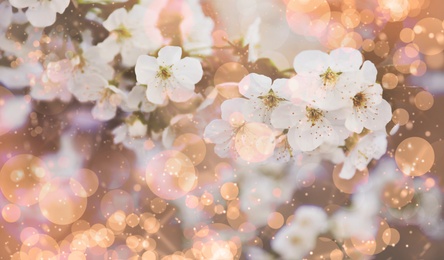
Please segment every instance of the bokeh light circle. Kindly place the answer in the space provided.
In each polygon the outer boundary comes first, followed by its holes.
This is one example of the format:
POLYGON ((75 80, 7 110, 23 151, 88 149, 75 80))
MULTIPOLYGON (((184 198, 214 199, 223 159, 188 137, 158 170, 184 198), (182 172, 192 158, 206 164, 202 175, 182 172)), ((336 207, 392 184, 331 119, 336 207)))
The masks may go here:
POLYGON ((22 154, 13 157, 6 162, 1 169, 0 174, 0 187, 1 191, 7 200, 18 205, 29 206, 37 203, 40 191, 46 181, 50 180, 50 174, 44 162, 40 159, 30 154, 22 154))
POLYGON ((419 51, 424 54, 429 55, 434 55, 439 53, 443 51, 444 47, 444 34, 443 30, 442 21, 436 18, 431 17, 427 17, 419 21, 413 28, 415 35, 413 42, 419 47, 419 51))
POLYGON ((53 223, 60 225, 66 225, 71 224, 82 217, 86 209, 87 199, 84 197, 77 196, 70 188, 68 179, 54 178, 48 182, 43 186, 39 195, 39 206, 43 216, 53 223))
POLYGON ((206 155, 206 147, 205 143, 202 138, 195 134, 187 133, 179 136, 174 140, 173 145, 173 149, 177 150, 181 152, 191 159, 193 165, 197 165, 201 163, 204 159, 206 155))
POLYGON ((146 170, 146 181, 150 189, 154 194, 163 199, 172 200, 179 198, 185 195, 194 188, 197 182, 197 178, 194 166, 191 159, 181 152, 172 150, 168 150, 160 153, 153 157, 148 163, 146 170))
POLYGON ((435 160, 435 156, 433 148, 429 142, 422 138, 418 137, 410 137, 401 142, 398 146, 395 153, 395 160, 400 170, 405 174, 409 176, 419 176, 424 174, 430 170, 435 160))

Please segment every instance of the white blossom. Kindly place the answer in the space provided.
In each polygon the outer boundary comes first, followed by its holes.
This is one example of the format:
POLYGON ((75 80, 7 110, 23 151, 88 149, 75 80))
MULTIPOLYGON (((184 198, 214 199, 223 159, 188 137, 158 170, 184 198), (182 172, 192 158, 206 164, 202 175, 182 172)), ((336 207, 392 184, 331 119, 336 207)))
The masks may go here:
POLYGON ((184 50, 194 55, 209 55, 212 53, 212 49, 213 39, 212 32, 214 28, 214 24, 213 20, 209 17, 205 16, 200 5, 199 1, 195 0, 185 0, 186 3, 182 9, 182 15, 184 18, 180 25, 180 30, 182 38, 182 43, 184 50))
POLYGON ((351 179, 355 174, 356 170, 360 171, 364 170, 372 159, 379 159, 386 153, 387 149, 387 140, 385 131, 376 131, 378 132, 373 132, 361 138, 353 149, 349 153, 345 159, 339 176, 344 179, 351 179))
POLYGON ((36 27, 45 27, 53 24, 56 20, 56 14, 58 13, 62 14, 68 6, 71 0, 10 0, 11 5, 17 8, 28 8, 26 11, 26 16, 31 24, 36 27))
POLYGON ((294 68, 297 74, 290 82, 290 88, 293 90, 294 96, 307 102, 321 109, 328 110, 332 110, 347 107, 351 95, 348 86, 358 84, 361 79, 358 72, 362 64, 362 55, 358 50, 350 48, 340 48, 333 51, 329 54, 316 50, 304 51, 297 55, 294 60, 294 68))
POLYGON ((137 59, 140 55, 155 51, 162 45, 162 36, 159 29, 156 26, 158 15, 159 14, 150 9, 140 5, 134 5, 132 9, 128 11, 124 8, 120 8, 111 13, 107 20, 103 22, 103 26, 111 33, 103 42, 97 46, 101 48, 100 55, 106 60, 112 59, 118 54, 120 54, 122 58, 122 64, 129 67, 135 65, 137 59))
POLYGON ((342 110, 328 111, 317 108, 307 104, 301 103, 298 105, 288 102, 282 102, 273 112, 271 116, 271 122, 274 127, 282 129, 288 129, 287 139, 291 147, 296 150, 307 151, 312 151, 325 142, 332 144, 340 144, 347 137, 349 132, 344 128, 344 113, 342 110))
POLYGON ((246 97, 249 98, 247 104, 245 113, 250 117, 252 121, 264 123, 271 125, 270 118, 272 112, 281 102, 289 98, 289 94, 285 87, 286 87, 287 79, 276 79, 272 84, 272 80, 268 77, 254 73, 251 73, 243 78, 239 83, 239 92, 246 97))
POLYGON ((373 131, 384 129, 385 125, 391 120, 392 116, 391 107, 387 101, 382 98, 382 87, 378 84, 373 84, 369 85, 362 85, 356 88, 356 92, 351 99, 353 104, 351 113, 346 117, 345 126, 351 131, 358 133, 362 132, 364 127, 370 130, 375 130, 373 131))
POLYGON ((304 256, 308 254, 310 250, 314 248, 316 244, 316 238, 312 232, 308 232, 304 229, 300 229, 298 225, 288 225, 281 228, 277 234, 276 233, 275 239, 271 241, 271 246, 273 250, 280 254, 281 258, 285 260, 303 259, 304 256))
POLYGON ((245 109, 247 100, 242 98, 235 98, 223 101, 221 108, 221 115, 222 119, 216 119, 209 123, 205 129, 204 138, 215 144, 215 153, 221 157, 227 157, 231 156, 236 157, 239 155, 243 160, 250 162, 256 162, 265 160, 272 155, 275 145, 274 139, 274 134, 270 128, 265 124, 261 123, 251 122, 245 113, 245 109))
POLYGON ((161 105, 165 102, 167 95, 173 102, 183 102, 189 100, 194 94, 195 84, 199 82, 203 75, 202 67, 199 61, 196 59, 188 57, 181 59, 182 53, 182 48, 175 46, 166 46, 159 51, 158 58, 146 55, 139 56, 135 68, 137 82, 147 86, 146 93, 147 100, 153 103, 161 105))

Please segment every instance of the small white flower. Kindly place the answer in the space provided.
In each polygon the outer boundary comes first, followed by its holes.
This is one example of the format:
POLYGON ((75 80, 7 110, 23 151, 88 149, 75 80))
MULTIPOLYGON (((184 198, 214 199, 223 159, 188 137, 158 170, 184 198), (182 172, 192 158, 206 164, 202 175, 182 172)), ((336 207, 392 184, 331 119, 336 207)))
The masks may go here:
POLYGON ((221 157, 228 157, 235 152, 234 141, 234 137, 239 128, 245 124, 245 119, 242 111, 245 106, 246 100, 241 98, 235 98, 224 101, 221 106, 221 119, 216 119, 210 122, 205 129, 204 133, 204 137, 210 141, 215 144, 215 153, 221 157))
POLYGON ((216 144, 215 149, 216 154, 222 157, 229 157, 230 155, 234 157, 238 155, 244 160, 248 162, 257 162, 262 161, 270 157, 273 153, 275 145, 275 140, 274 133, 267 125, 262 123, 250 122, 247 115, 244 114, 247 100, 242 98, 236 98, 223 101, 221 108, 221 115, 222 119, 216 119, 209 123, 205 129, 204 137, 216 144))
POLYGON ((196 59, 188 57, 181 59, 182 53, 182 48, 175 46, 166 46, 159 51, 158 58, 146 55, 141 55, 137 60, 135 68, 136 77, 139 84, 147 85, 146 96, 149 102, 160 105, 165 102, 167 95, 173 102, 183 102, 189 100, 194 94, 195 84, 199 82, 204 74, 200 62, 196 59))
POLYGON ((355 89, 356 94, 351 98, 352 104, 352 112, 346 117, 345 126, 351 131, 358 133, 362 132, 363 128, 375 131, 383 129, 387 123, 391 120, 392 116, 391 107, 387 101, 382 98, 382 89, 381 85, 375 83, 370 85, 358 85, 355 89))
POLYGON ((183 5, 182 13, 183 19, 180 25, 180 30, 182 38, 182 43, 184 50, 194 55, 211 55, 212 51, 213 39, 212 32, 214 28, 214 23, 212 19, 204 15, 202 8, 199 2, 194 0, 186 0, 187 4, 183 5))
POLYGON ((91 89, 91 95, 95 96, 96 95, 100 95, 96 103, 92 110, 93 119, 94 118, 98 120, 105 121, 109 120, 115 117, 117 108, 122 102, 125 97, 124 93, 119 89, 111 85, 107 85, 106 87, 99 89, 91 89))
POLYGON ((310 232, 323 233, 328 229, 327 218, 327 214, 322 208, 315 206, 305 205, 298 208, 295 212, 292 226, 293 225, 297 225, 301 229, 310 230, 310 232))
POLYGON ((144 137, 147 133, 148 126, 141 121, 141 120, 137 118, 128 123, 128 133, 130 137, 136 138, 140 137, 144 137))
POLYGON ((128 12, 125 8, 120 8, 111 13, 107 20, 103 22, 103 26, 111 33, 103 42, 98 45, 101 49, 100 55, 106 60, 112 59, 116 55, 120 53, 122 57, 122 64, 125 66, 134 66, 138 57, 143 54, 157 50, 162 45, 162 36, 159 29, 156 26, 158 15, 159 14, 150 9, 140 5, 134 5, 132 9, 128 12))
POLYGON ((344 114, 342 110, 327 111, 302 103, 298 105, 288 102, 282 102, 273 112, 271 116, 271 122, 274 127, 282 129, 289 129, 287 136, 288 142, 294 150, 308 151, 312 151, 325 142, 332 144, 339 144, 348 136, 349 132, 345 129, 343 120, 344 114))
POLYGON ((17 8, 28 8, 26 12, 26 16, 31 24, 36 27, 45 27, 51 25, 55 22, 56 18, 56 13, 62 14, 68 6, 71 0, 10 0, 11 5, 17 8))
POLYGON ((288 99, 289 95, 285 88, 286 87, 287 79, 277 79, 272 83, 271 79, 268 77, 254 73, 251 73, 243 78, 239 83, 239 92, 246 97, 250 99, 248 100, 245 113, 250 117, 252 121, 264 123, 271 125, 270 118, 272 112, 281 102, 288 99))
POLYGON ((373 132, 361 138, 358 143, 352 150, 345 159, 339 176, 344 179, 351 179, 354 175, 357 170, 363 171, 372 159, 380 159, 384 155, 387 150, 387 140, 386 136, 385 131, 376 131, 378 132, 373 132))
POLYGON ((68 81, 70 77, 72 70, 71 62, 66 59, 55 62, 49 62, 45 71, 42 75, 40 79, 35 82, 35 84, 31 84, 31 89, 30 94, 34 99, 39 100, 44 100, 49 101, 53 100, 57 98, 65 102, 70 102, 72 95, 68 89, 68 81))
POLYGON ((304 51, 297 55, 294 60, 294 68, 297 74, 290 82, 290 88, 293 89, 295 97, 299 98, 319 108, 326 110, 332 110, 347 107, 350 94, 347 86, 357 84, 361 80, 359 70, 362 63, 362 55, 358 50, 349 48, 340 48, 333 51, 329 54, 316 50, 304 51))
POLYGON ((135 85, 128 94, 126 100, 125 99, 125 104, 129 111, 139 111, 147 113, 154 111, 156 109, 157 105, 153 104, 154 103, 149 102, 146 96, 146 88, 145 86, 135 85))
POLYGON ((313 232, 308 232, 304 229, 300 229, 299 225, 289 225, 283 227, 276 235, 274 240, 271 241, 271 246, 274 251, 280 254, 281 258, 285 260, 289 260, 302 259, 306 255, 315 247, 316 243, 316 236, 314 236, 313 232))

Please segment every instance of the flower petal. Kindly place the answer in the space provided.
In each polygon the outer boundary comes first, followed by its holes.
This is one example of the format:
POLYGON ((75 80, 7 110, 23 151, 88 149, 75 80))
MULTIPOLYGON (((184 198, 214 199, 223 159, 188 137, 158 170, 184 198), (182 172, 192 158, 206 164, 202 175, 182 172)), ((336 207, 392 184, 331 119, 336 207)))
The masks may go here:
POLYGON ((162 84, 165 84, 158 80, 153 84, 147 87, 146 94, 147 100, 155 104, 162 105, 165 101, 167 95, 162 84))
POLYGON ((32 6, 28 7, 28 10, 26 11, 26 15, 29 21, 33 26, 38 27, 45 27, 51 25, 55 22, 56 18, 56 12, 51 10, 50 5, 51 4, 45 1, 37 5, 32 6))
POLYGON ((192 58, 186 57, 173 65, 172 69, 174 76, 178 81, 181 85, 191 90, 194 90, 195 84, 199 82, 202 78, 203 74, 202 66, 199 60, 192 58))
POLYGON ((204 134, 204 138, 207 139, 213 143, 217 144, 221 144, 226 142, 230 140, 233 136, 233 130, 229 123, 223 120, 219 119, 215 119, 209 123, 205 129, 204 134))
POLYGON ((122 25, 123 21, 125 21, 127 18, 128 13, 127 12, 125 8, 120 8, 115 10, 114 10, 102 24, 108 31, 112 31, 116 29, 122 25))
POLYGON ((96 103, 92 110, 92 117, 98 120, 105 121, 112 119, 114 117, 116 113, 117 107, 111 104, 108 99, 104 99, 103 101, 100 101, 96 103))
POLYGON ((97 74, 91 73, 77 73, 73 81, 69 82, 69 89, 72 93, 80 102, 93 101, 98 100, 101 96, 101 91, 109 84, 104 78, 97 74))
POLYGON ((246 99, 242 98, 232 98, 234 99, 229 99, 224 101, 221 105, 221 118, 226 121, 230 121, 230 117, 235 113, 239 113, 243 116, 244 109, 246 105, 247 101, 246 99))
POLYGON ((364 62, 361 68, 361 72, 363 77, 364 82, 371 84, 375 82, 376 82, 377 74, 377 70, 375 66, 372 62, 367 60, 367 61, 364 62))
POLYGON ((292 127, 296 125, 299 119, 303 117, 303 113, 301 109, 301 107, 299 107, 289 102, 282 102, 279 106, 274 109, 271 115, 271 124, 276 128, 282 129, 286 129, 292 127))
POLYGON ((170 66, 180 61, 182 55, 182 51, 181 47, 175 46, 166 46, 159 50, 157 61, 158 61, 159 66, 170 66))
POLYGON ((52 10, 53 10, 59 13, 63 13, 68 6, 70 2, 70 0, 54 0, 50 2, 52 3, 51 4, 52 10))
POLYGON ((138 83, 147 85, 151 83, 155 80, 157 72, 158 72, 159 68, 156 58, 146 55, 143 55, 139 56, 136 63, 135 68, 136 79, 138 83))
POLYGON ((175 102, 184 102, 188 100, 195 94, 194 90, 191 90, 182 86, 178 81, 174 79, 170 79, 168 82, 168 85, 166 89, 168 95, 170 99, 171 100, 175 102))
POLYGON ((299 74, 320 74, 326 70, 327 71, 329 58, 328 54, 318 50, 307 50, 309 51, 304 51, 298 54, 295 58, 293 64, 295 71, 299 74))
POLYGON ((253 98, 261 96, 267 94, 271 88, 272 81, 269 77, 262 75, 254 73, 251 73, 243 78, 239 83, 239 92, 243 95, 248 98, 253 98))
POLYGON ((352 48, 344 47, 333 50, 330 54, 330 67, 333 71, 337 72, 358 71, 361 66, 362 62, 362 54, 357 50, 352 48))

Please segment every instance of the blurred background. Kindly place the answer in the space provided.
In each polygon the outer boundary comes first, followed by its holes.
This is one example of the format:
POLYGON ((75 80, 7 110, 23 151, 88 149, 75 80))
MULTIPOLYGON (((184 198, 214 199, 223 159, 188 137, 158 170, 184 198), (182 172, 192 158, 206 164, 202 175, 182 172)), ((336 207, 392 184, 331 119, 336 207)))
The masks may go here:
MULTIPOLYGON (((242 174, 231 161, 218 158, 200 135, 209 118, 217 118, 216 108, 225 99, 238 95, 236 91, 222 89, 207 112, 196 113, 195 119, 181 118, 173 125, 177 133, 171 148, 166 152, 159 140, 153 137, 144 143, 145 162, 133 151, 113 142, 112 130, 120 123, 121 117, 104 123, 94 120, 90 113, 92 105, 56 100, 49 102, 31 100, 28 88, 13 88, 14 81, 5 77, 21 62, 2 51, 0 87, 0 211, 0 259, 184 259, 200 259, 221 259, 213 255, 217 248, 228 248, 232 259, 259 259, 248 255, 250 245, 262 248, 271 254, 259 253, 266 259, 273 259, 270 241, 279 228, 291 220, 293 212, 299 205, 308 204, 318 205, 331 212, 350 204, 351 195, 360 184, 367 183, 374 173, 399 174, 404 177, 381 193, 380 231, 372 242, 345 241, 342 252, 329 235, 318 239, 317 246, 307 259, 342 259, 346 253, 350 259, 444 259, 443 233, 439 223, 417 220, 418 214, 425 210, 438 219, 442 219, 442 193, 444 189, 444 118, 441 113, 444 109, 444 1, 433 0, 201 0, 203 12, 214 20, 213 45, 223 47, 245 37, 251 24, 260 19, 259 39, 254 47, 258 59, 271 59, 275 70, 269 70, 256 62, 241 62, 232 49, 214 48, 208 74, 198 87, 199 92, 208 94, 213 87, 225 82, 237 82, 250 72, 259 72, 276 79, 285 71, 292 75, 293 59, 301 50, 318 49, 326 52, 344 46, 359 49, 366 60, 372 61, 378 69, 378 80, 384 88, 384 97, 392 105, 393 119, 387 126, 389 145, 387 153, 380 162, 373 162, 366 171, 347 181, 338 179, 338 170, 330 163, 312 163, 296 169, 289 167, 256 170, 253 166, 250 171, 286 172, 295 175, 291 199, 275 205, 276 211, 265 227, 250 225, 241 209, 239 197, 250 188, 241 191, 242 174), (146 170, 172 151, 180 151, 193 159, 191 167, 196 181, 191 188, 177 180, 156 179, 147 185, 146 170), (163 185, 170 185, 174 193, 157 191, 163 185), (402 165, 410 166, 413 172, 403 172, 402 165), (417 191, 431 191, 427 198, 417 191)), ((84 27, 75 25, 75 15, 98 7, 104 16, 119 7, 131 7, 136 1, 106 5, 82 4, 73 0, 63 15, 59 15, 56 24, 41 31, 48 35, 34 41, 37 46, 49 37, 63 41, 59 34, 66 32, 75 39, 76 30, 92 30, 95 43, 106 37, 99 18, 84 27)), ((17 45, 25 44, 24 24, 13 24, 5 31, 0 42, 2 49, 7 49, 5 38, 15 40, 17 45)), ((188 1, 169 0, 159 25, 165 34, 169 33, 166 21, 175 21, 174 11, 188 1)), ((155 120, 169 122, 169 108, 158 114, 155 120)), ((174 110, 189 111, 182 106, 175 105, 174 110)), ((258 185, 259 193, 271 193, 258 185)), ((42 55, 33 50, 27 56, 42 55)), ((135 74, 131 71, 126 74, 129 78, 135 74)))

